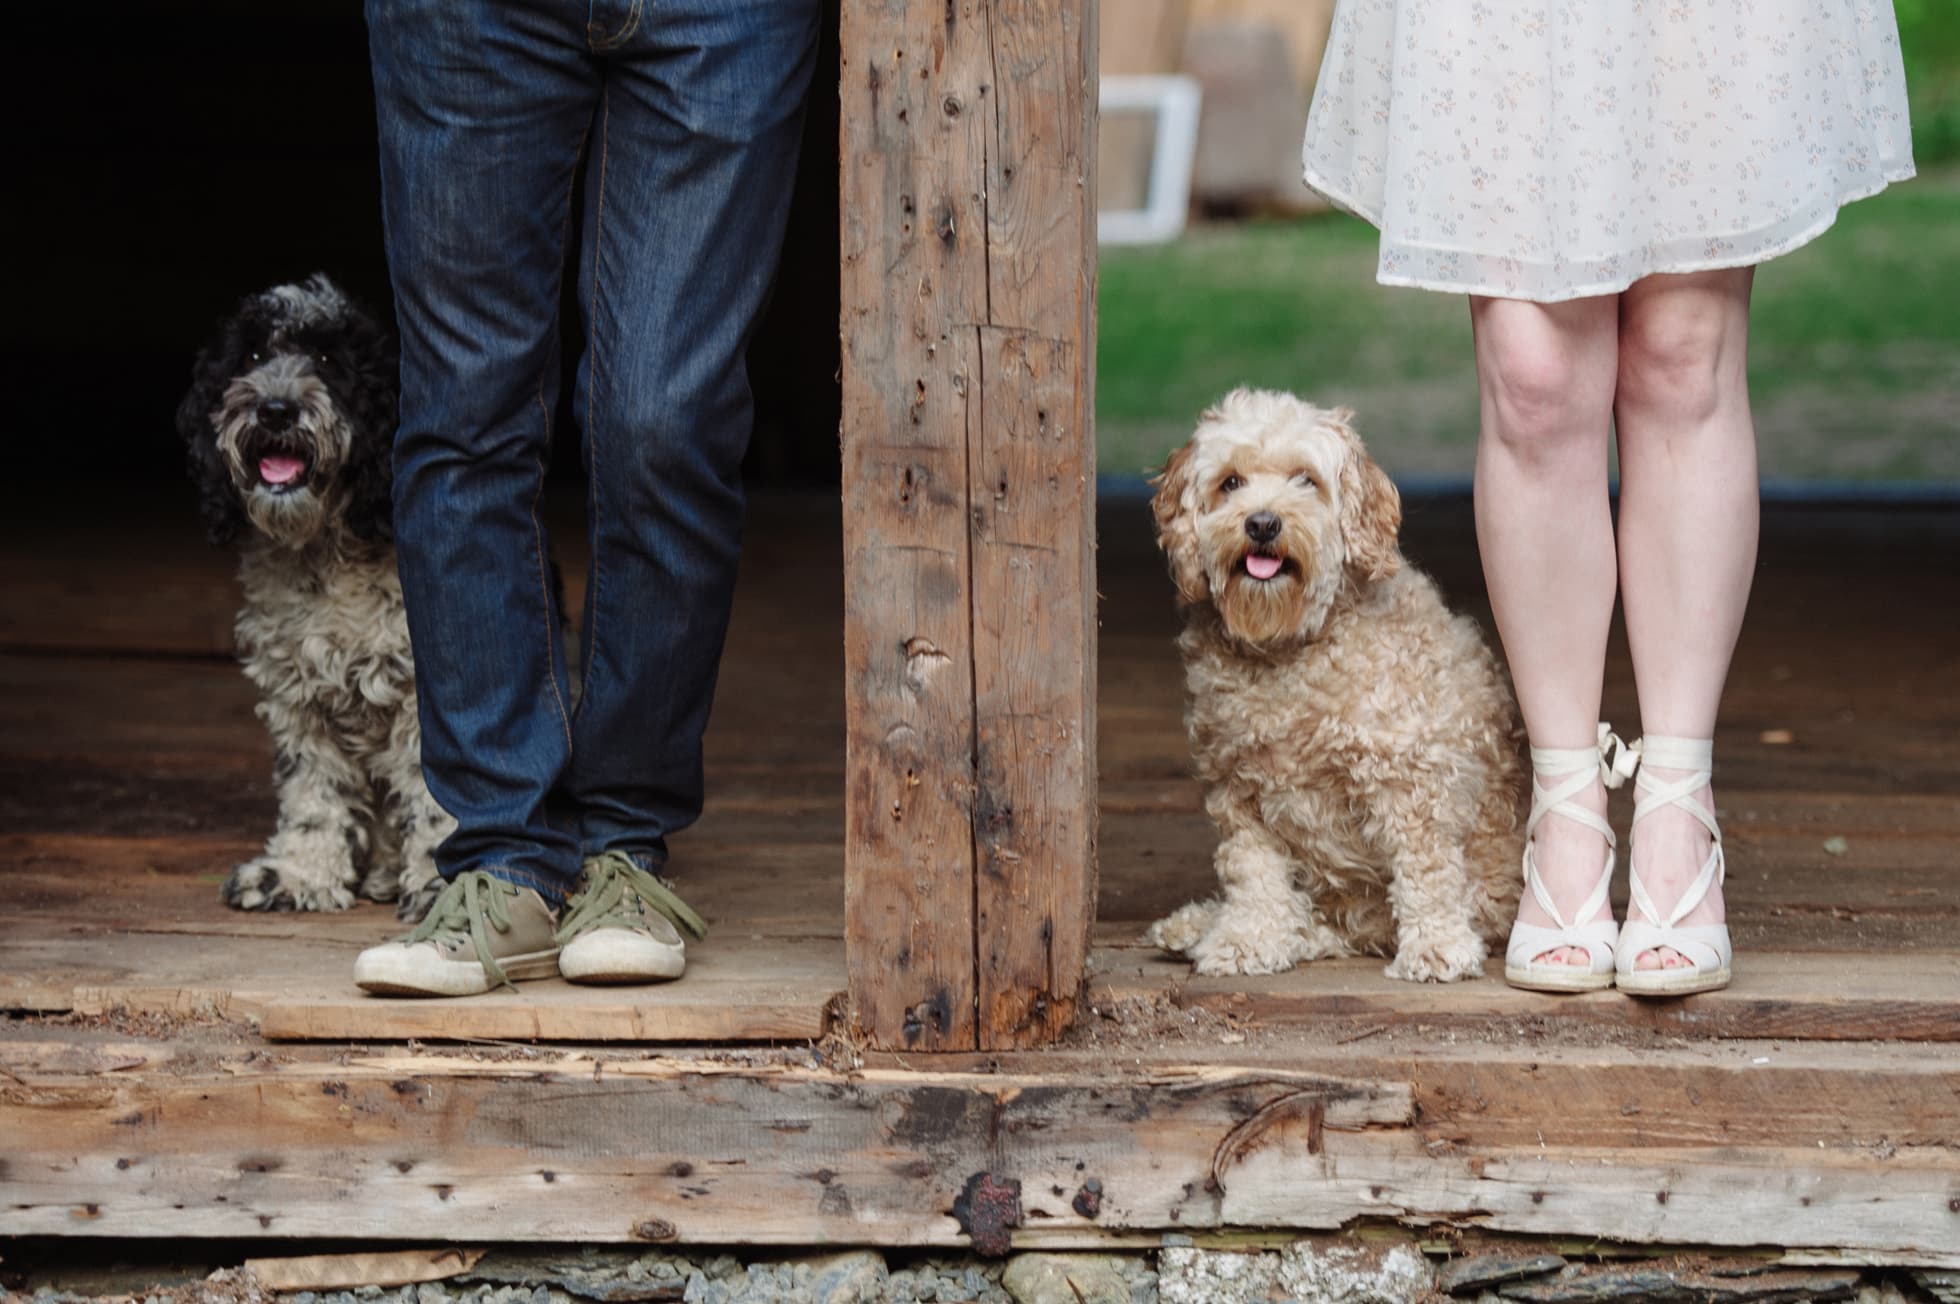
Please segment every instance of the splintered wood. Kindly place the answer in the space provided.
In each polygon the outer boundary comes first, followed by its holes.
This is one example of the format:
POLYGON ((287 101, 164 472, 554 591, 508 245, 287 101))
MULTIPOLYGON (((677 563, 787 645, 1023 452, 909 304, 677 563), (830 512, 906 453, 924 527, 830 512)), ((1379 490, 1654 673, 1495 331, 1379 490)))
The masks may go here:
POLYGON ((1231 1063, 1117 1060, 1090 1052, 994 1053, 954 1071, 873 1067, 847 1076, 783 1058, 728 1061, 683 1052, 639 1060, 580 1050, 486 1056, 349 1053, 283 1061, 245 1054, 91 1073, 70 1046, 21 1044, 0 1081, 0 1203, 8 1235, 549 1241, 1064 1247, 1236 1228, 1337 1229, 1358 1218, 1647 1244, 1760 1245, 1905 1263, 1960 1262, 1960 1174, 1949 1147, 1960 1130, 1960 1049, 1807 1044, 1751 1056, 1732 1046, 1666 1054, 1606 1047, 1545 1062, 1530 1053, 1459 1050, 1435 1038, 1403 1054, 1303 1041, 1272 1057, 1241 1048, 1231 1063))
POLYGON ((1071 1023, 1080 994, 1095 892, 1094 259, 1095 0, 845 0, 842 13, 842 366, 849 778, 847 952, 854 1016, 873 1043, 898 1049, 947 1050, 1041 1044, 1071 1023))

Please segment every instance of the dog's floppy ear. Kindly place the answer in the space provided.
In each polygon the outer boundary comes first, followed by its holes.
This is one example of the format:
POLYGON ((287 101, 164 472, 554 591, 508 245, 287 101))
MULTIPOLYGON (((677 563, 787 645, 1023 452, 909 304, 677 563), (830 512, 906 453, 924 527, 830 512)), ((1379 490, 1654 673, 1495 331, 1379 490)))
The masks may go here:
POLYGON ((1199 604, 1210 596, 1210 585, 1201 555, 1196 527, 1186 506, 1192 490, 1193 461, 1196 443, 1195 438, 1173 452, 1162 470, 1149 481, 1156 486, 1152 507, 1156 528, 1156 541, 1165 554, 1181 603, 1199 604))
POLYGON ((351 393, 341 396, 354 429, 347 477, 351 497, 345 514, 349 526, 358 537, 379 543, 392 539, 392 452, 398 418, 399 362, 394 339, 375 317, 360 307, 351 308, 344 341, 345 361, 353 371, 351 393))
POLYGON ((1396 542, 1402 514, 1399 493, 1392 481, 1369 456, 1351 425, 1354 412, 1343 406, 1332 411, 1327 421, 1341 435, 1346 451, 1340 474, 1340 523, 1349 569, 1359 579, 1371 583, 1391 577, 1400 569, 1402 559, 1396 542))
POLYGON ((231 374, 236 331, 228 328, 219 342, 199 352, 194 365, 192 385, 178 406, 174 424, 185 445, 188 471, 198 493, 198 503, 211 543, 224 544, 234 539, 247 523, 230 471, 217 445, 217 434, 210 417, 218 407, 231 374))

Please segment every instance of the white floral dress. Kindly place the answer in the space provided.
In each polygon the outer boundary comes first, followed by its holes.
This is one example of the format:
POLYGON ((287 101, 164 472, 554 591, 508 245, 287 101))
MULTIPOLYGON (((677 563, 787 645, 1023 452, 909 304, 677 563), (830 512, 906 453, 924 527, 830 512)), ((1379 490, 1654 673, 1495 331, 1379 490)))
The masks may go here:
POLYGON ((1889 0, 1339 0, 1302 150, 1307 185, 1381 229, 1378 277, 1381 283, 1547 302, 1619 292, 1644 275, 1753 264, 1796 248, 1828 228, 1840 206, 1914 174, 1897 26, 1889 0))

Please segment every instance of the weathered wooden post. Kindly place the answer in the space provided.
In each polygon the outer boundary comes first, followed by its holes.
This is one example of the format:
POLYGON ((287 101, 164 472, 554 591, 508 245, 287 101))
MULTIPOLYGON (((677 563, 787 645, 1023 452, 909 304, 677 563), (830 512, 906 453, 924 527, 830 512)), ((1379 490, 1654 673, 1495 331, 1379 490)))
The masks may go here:
POLYGON ((879 1047, 922 1050, 1001 1048, 1042 1043, 1070 1024, 1080 995, 1095 897, 1095 696, 1094 469, 1096 0, 842 0, 841 299, 849 773, 847 940, 850 988, 859 1027, 879 1047))

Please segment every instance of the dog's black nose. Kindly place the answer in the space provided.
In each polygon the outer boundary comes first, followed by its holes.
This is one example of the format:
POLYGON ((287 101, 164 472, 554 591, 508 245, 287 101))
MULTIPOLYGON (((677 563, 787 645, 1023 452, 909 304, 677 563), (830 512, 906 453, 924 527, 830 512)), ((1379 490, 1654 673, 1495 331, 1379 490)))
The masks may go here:
POLYGON ((260 426, 269 430, 279 430, 292 426, 297 414, 297 407, 292 401, 281 398, 271 398, 262 402, 257 409, 257 419, 260 426))
POLYGON ((1246 535, 1256 543, 1263 544, 1271 543, 1280 534, 1282 526, 1281 520, 1274 512, 1262 511, 1249 516, 1245 523, 1246 535))

